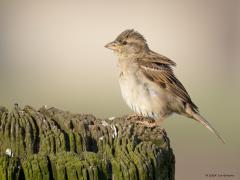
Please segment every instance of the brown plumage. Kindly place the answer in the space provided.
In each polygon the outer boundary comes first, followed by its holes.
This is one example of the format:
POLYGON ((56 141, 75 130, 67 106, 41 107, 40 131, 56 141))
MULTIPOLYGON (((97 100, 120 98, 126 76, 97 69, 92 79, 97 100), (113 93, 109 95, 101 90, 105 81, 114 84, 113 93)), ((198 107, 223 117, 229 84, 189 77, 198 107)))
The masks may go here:
MULTIPOLYGON (((193 110, 198 111, 198 107, 193 103, 189 95, 186 90, 182 84, 175 76, 170 66, 167 64, 152 62, 150 58, 147 56, 143 59, 145 60, 139 60, 139 64, 144 74, 154 82, 160 85, 165 88, 168 92, 173 94, 175 96, 181 98, 182 102, 185 104, 190 104, 193 110)), ((159 60, 160 61, 161 61, 160 57, 159 60)))
POLYGON ((194 104, 182 83, 177 79, 173 72, 172 67, 177 64, 168 58, 149 49, 146 39, 141 34, 131 29, 123 32, 112 42, 104 46, 114 51, 119 57, 118 63, 119 71, 119 81, 123 98, 131 109, 142 116, 153 118, 161 121, 173 113, 176 113, 194 119, 203 125, 216 135, 223 142, 223 140, 216 130, 199 114, 198 107, 194 104))

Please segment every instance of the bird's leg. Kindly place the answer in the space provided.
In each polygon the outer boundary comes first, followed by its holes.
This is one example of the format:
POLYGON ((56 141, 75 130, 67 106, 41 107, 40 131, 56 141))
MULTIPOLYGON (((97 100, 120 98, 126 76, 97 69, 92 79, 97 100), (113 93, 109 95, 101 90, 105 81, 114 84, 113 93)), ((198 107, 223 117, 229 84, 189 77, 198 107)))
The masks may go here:
POLYGON ((156 119, 156 124, 160 126, 164 120, 165 118, 166 117, 163 117, 159 118, 157 121, 156 119))

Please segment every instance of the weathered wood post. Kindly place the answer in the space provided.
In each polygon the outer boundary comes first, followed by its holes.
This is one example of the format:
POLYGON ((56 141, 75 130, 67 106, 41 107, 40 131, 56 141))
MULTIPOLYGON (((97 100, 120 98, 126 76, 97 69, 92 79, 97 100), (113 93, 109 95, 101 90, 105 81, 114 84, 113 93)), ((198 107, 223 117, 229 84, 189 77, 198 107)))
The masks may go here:
POLYGON ((133 122, 137 119, 133 119, 124 117, 111 119, 100 119, 96 118, 92 115, 80 114, 75 114, 54 108, 48 108, 42 107, 38 111, 27 105, 23 110, 16 104, 13 109, 10 111, 4 107, 0 107, 0 179, 3 180, 48 180, 52 179, 57 180, 73 180, 82 179, 86 180, 109 179, 117 180, 121 179, 136 180, 173 180, 174 176, 175 162, 174 155, 170 146, 169 140, 164 130, 159 127, 147 128, 133 122))

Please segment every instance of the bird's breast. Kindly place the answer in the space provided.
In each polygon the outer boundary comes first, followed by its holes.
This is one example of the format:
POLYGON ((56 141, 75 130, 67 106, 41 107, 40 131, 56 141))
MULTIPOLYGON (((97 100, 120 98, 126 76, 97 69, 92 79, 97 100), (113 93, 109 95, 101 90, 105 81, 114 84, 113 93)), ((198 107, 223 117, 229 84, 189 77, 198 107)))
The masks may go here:
POLYGON ((166 106, 164 92, 160 87, 156 86, 151 82, 145 78, 144 74, 140 70, 135 67, 129 67, 125 69, 120 68, 123 66, 119 66, 119 82, 123 98, 129 107, 134 111, 145 116, 152 117, 154 118, 159 117, 165 106, 166 106))

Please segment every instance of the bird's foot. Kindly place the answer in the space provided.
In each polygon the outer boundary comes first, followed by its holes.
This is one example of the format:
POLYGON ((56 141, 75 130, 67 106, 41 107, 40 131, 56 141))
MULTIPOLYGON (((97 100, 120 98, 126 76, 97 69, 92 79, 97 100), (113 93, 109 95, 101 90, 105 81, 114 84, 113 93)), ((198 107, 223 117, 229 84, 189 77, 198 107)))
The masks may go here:
POLYGON ((136 121, 136 123, 142 125, 146 127, 152 128, 157 126, 157 122, 153 119, 149 119, 149 120, 140 121, 136 121))
POLYGON ((132 120, 143 121, 144 119, 144 117, 135 113, 135 114, 128 115, 126 119, 127 120, 132 120))
POLYGON ((135 113, 135 114, 128 115, 126 119, 129 120, 134 121, 134 122, 143 126, 153 128, 151 127, 156 127, 158 125, 157 120, 156 122, 153 118, 147 117, 145 117, 135 113))

